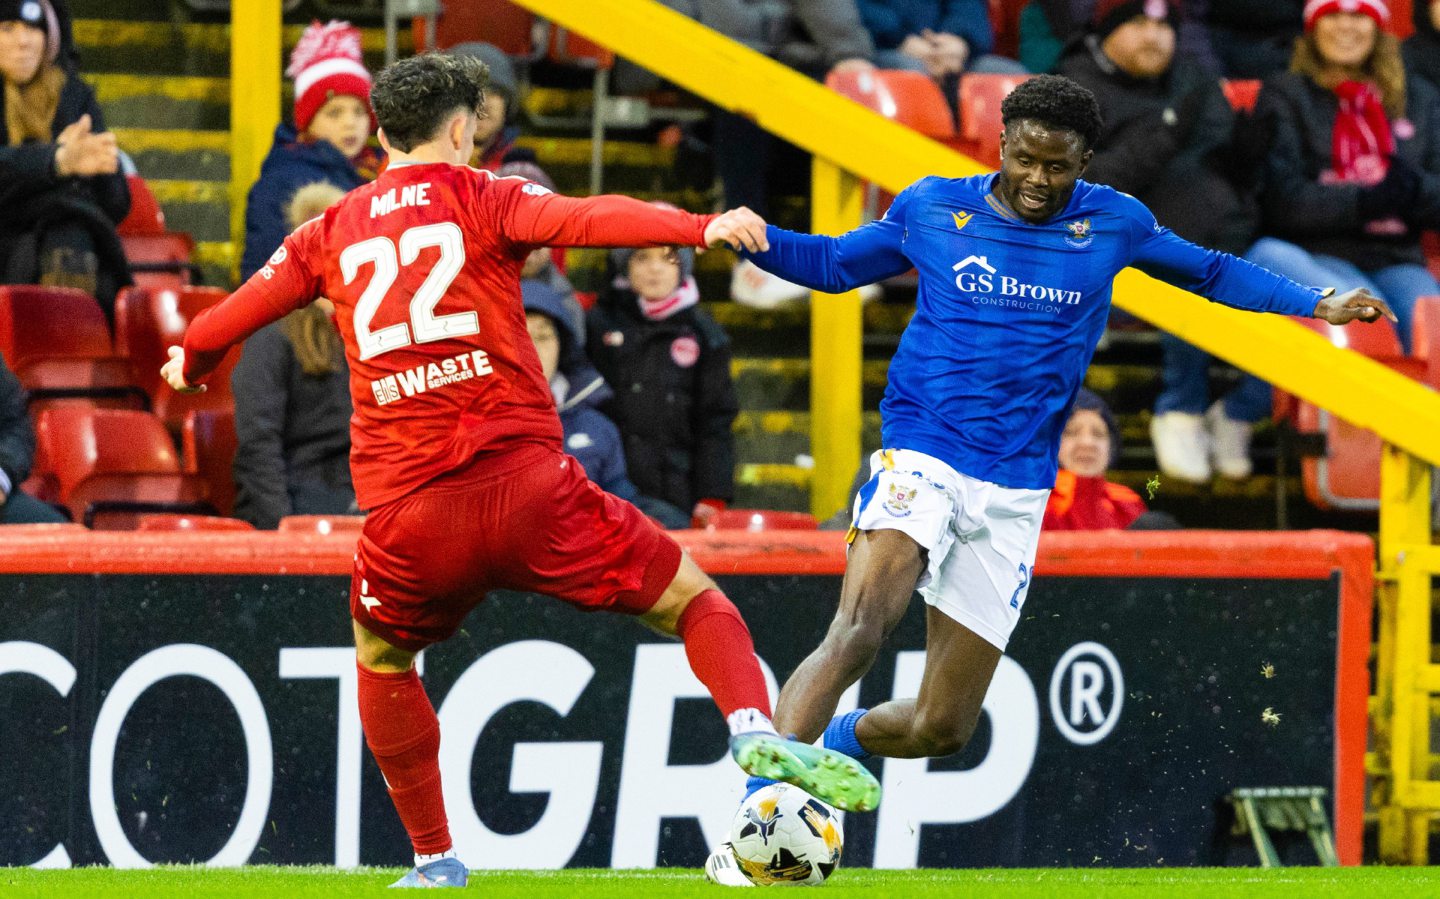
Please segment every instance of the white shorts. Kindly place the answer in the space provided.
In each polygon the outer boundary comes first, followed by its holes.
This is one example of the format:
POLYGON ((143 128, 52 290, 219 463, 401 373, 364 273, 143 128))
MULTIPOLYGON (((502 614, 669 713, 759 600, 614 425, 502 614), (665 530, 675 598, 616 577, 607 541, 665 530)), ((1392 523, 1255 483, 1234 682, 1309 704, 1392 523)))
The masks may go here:
POLYGON ((1026 600, 1049 490, 1008 488, 962 475, 937 458, 918 452, 899 449, 878 451, 871 456, 871 478, 857 494, 852 521, 851 540, 857 531, 895 529, 909 536, 928 551, 928 566, 916 585, 926 602, 1004 651, 1026 600))

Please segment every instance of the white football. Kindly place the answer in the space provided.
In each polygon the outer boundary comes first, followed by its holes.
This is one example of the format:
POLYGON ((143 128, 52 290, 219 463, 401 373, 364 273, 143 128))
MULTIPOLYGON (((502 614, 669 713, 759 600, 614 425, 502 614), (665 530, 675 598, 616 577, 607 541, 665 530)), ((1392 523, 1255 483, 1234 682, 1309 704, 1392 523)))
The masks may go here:
POLYGON ((843 846, 843 831, 841 821, 835 809, 798 788, 784 783, 777 783, 758 790, 743 802, 732 824, 730 840, 740 870, 756 885, 818 885, 824 883, 840 862, 843 846))

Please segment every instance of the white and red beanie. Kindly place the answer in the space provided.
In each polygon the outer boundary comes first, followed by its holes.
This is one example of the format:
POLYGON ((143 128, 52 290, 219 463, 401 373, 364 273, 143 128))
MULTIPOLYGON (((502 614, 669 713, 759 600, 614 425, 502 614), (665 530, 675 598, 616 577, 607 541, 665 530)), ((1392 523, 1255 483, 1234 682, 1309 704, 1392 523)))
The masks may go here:
POLYGON ((316 21, 306 28, 291 55, 285 74, 295 81, 295 123, 298 130, 304 132, 321 107, 334 95, 347 95, 357 97, 369 107, 371 76, 363 63, 360 31, 348 22, 333 20, 324 25, 316 21))
POLYGON ((1374 20, 1380 28, 1388 24, 1390 17, 1390 11, 1384 0, 1308 0, 1304 7, 1303 14, 1304 28, 1306 32, 1312 31, 1320 18, 1335 13, 1356 13, 1368 16, 1374 20))

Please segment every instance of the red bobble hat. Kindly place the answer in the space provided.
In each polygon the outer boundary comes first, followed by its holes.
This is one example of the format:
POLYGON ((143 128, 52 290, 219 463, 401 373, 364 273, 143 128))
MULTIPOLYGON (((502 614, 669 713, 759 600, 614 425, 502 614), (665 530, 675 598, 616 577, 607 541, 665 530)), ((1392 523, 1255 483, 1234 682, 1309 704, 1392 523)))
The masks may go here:
POLYGON ((327 100, 336 95, 356 96, 369 107, 371 77, 362 60, 360 31, 348 22, 333 20, 323 25, 317 21, 306 28, 292 54, 285 74, 295 80, 295 123, 298 130, 305 131, 319 110, 327 100))
POLYGON ((1389 9, 1384 0, 1308 0, 1304 7, 1303 16, 1305 31, 1310 32, 1321 17, 1338 12, 1363 14, 1373 19, 1379 27, 1383 27, 1388 24, 1390 17, 1389 9))

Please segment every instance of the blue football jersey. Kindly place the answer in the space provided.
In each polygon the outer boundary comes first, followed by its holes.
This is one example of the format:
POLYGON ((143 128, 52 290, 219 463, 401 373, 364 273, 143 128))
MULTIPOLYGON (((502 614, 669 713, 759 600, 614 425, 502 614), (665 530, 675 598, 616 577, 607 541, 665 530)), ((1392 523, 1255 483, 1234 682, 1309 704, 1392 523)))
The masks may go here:
POLYGON ((1108 187, 1079 181, 1063 212, 1038 225, 1019 218, 992 193, 996 174, 959 179, 924 178, 900 193, 884 218, 836 238, 799 234, 770 226, 768 252, 747 255, 760 267, 792 282, 833 294, 914 269, 920 275, 916 311, 891 362, 881 410, 883 445, 927 453, 968 476, 1013 488, 1048 489, 1055 483, 1059 440, 1073 399, 1108 319, 1114 275, 1131 264, 1153 276, 1217 302, 1243 309, 1307 316, 1314 311, 1320 293, 1229 255, 1191 245, 1160 225, 1142 202, 1108 187))

